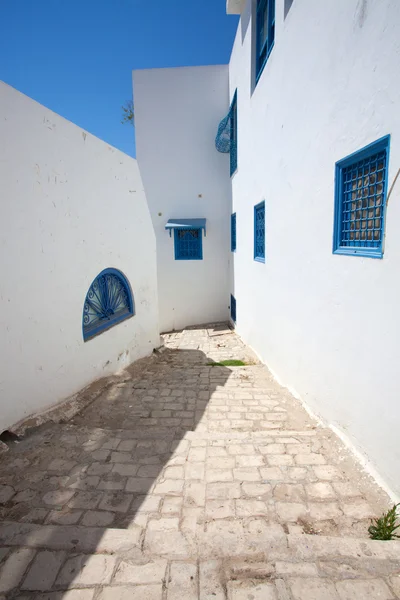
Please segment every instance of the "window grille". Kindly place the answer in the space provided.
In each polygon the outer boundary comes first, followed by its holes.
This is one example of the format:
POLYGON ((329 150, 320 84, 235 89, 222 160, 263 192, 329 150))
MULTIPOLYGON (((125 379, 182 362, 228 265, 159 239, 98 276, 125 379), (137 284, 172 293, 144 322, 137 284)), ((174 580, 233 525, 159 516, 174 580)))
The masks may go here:
POLYGON ((129 282, 121 272, 115 269, 108 268, 101 272, 92 283, 86 296, 84 304, 83 315, 83 338, 86 341, 108 329, 120 322, 133 316, 134 314, 134 304, 129 282))
POLYGON ((175 253, 175 260, 202 260, 202 229, 174 229, 175 253))
POLYGON ((263 201, 254 207, 254 260, 261 262, 265 262, 265 202, 263 201))
POLYGON ((236 213, 231 214, 231 252, 236 251, 236 213))
POLYGON ((234 296, 232 294, 230 297, 230 315, 233 322, 236 323, 236 300, 234 296))
POLYGON ((384 225, 387 184, 388 159, 390 136, 387 136, 336 163, 335 214, 334 243, 333 253, 368 256, 382 259, 383 251, 384 225))

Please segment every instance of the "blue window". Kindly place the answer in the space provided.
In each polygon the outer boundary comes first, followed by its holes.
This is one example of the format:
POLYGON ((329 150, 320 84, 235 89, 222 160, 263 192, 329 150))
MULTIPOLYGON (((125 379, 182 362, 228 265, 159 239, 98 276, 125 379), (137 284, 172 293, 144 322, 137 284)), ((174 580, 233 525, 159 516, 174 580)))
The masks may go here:
POLYGON ((115 269, 109 268, 102 271, 95 279, 92 283, 86 295, 83 312, 83 320, 82 324, 84 341, 88 340, 117 324, 118 323, 131 317, 135 314, 133 297, 129 283, 125 276, 119 271, 115 269))
POLYGON ((235 92, 232 103, 230 109, 230 171, 230 175, 233 175, 237 169, 237 90, 235 92))
POLYGON ((256 81, 259 79, 273 47, 275 38, 275 0, 257 0, 256 31, 257 38, 256 43, 256 81))
POLYGON ((174 229, 175 253, 175 260, 202 260, 203 256, 202 249, 202 228, 194 228, 192 229, 174 229))
POLYGON ((234 296, 232 294, 230 297, 230 314, 232 321, 236 323, 236 300, 234 296))
POLYGON ((254 260, 261 262, 265 262, 265 202, 263 201, 254 207, 254 260))
POLYGON ((236 213, 231 214, 231 252, 236 251, 236 213))
POLYGON ((390 136, 386 136, 336 163, 335 184, 335 206, 334 229, 333 252, 337 254, 356 255, 377 258, 382 258, 383 254, 384 222, 388 175, 388 167, 390 136))

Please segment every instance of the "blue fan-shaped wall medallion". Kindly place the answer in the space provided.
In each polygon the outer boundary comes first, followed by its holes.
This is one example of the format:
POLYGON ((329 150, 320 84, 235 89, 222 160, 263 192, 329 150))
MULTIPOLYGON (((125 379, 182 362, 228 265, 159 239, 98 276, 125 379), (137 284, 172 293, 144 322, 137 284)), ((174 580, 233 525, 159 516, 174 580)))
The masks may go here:
POLYGON ((92 283, 86 296, 83 311, 83 320, 82 324, 84 341, 88 340, 108 329, 120 322, 134 316, 134 302, 129 282, 125 276, 119 271, 115 269, 109 268, 102 271, 95 279, 92 283))

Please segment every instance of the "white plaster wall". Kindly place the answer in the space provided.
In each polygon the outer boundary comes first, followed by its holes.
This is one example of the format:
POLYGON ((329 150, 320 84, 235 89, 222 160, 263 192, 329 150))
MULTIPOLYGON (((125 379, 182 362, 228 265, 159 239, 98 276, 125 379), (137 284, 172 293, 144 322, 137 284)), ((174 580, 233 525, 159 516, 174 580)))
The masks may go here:
POLYGON ((0 188, 1 208, 0 231, 0 349, 0 432, 28 415, 42 410, 73 394, 94 380, 117 371, 131 362, 150 353, 158 344, 158 327, 155 237, 137 164, 135 160, 98 139, 5 84, 0 82, 0 188), (134 295, 136 315, 86 343, 82 340, 82 313, 85 296, 93 279, 107 266, 122 270, 130 282, 134 295))
POLYGON ((214 142, 219 122, 226 114, 229 108, 227 65, 219 66, 175 68, 134 71, 134 96, 137 157, 152 217, 157 241, 159 303, 161 331, 168 331, 186 326, 227 319, 229 302, 228 277, 229 245, 229 214, 231 199, 229 172, 229 156, 217 152, 214 142), (203 241, 203 261, 174 260, 174 240, 164 228, 169 218, 207 218, 207 234, 203 241))
POLYGON ((400 166, 400 4, 397 0, 295 0, 284 22, 284 0, 276 0, 276 27, 275 46, 257 86, 253 92, 251 1, 247 1, 238 29, 230 64, 230 94, 238 87, 238 171, 233 180, 233 208, 237 213, 237 251, 235 257, 235 277, 231 285, 237 300, 237 330, 286 385, 297 391, 313 410, 338 427, 379 471, 393 491, 400 493, 400 389, 398 376, 400 360, 400 178, 393 191, 387 211, 386 244, 383 260, 332 255, 335 162, 385 134, 391 134, 389 187, 400 166), (253 261, 253 206, 264 199, 266 203, 266 264, 253 261))

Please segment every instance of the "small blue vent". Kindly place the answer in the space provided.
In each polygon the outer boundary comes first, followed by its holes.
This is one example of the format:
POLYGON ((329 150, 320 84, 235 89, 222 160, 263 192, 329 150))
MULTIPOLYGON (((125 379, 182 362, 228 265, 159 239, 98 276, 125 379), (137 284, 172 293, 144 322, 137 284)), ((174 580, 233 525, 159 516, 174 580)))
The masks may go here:
POLYGON ((236 213, 231 214, 231 252, 236 251, 236 213))
POLYGON ((232 294, 230 297, 230 315, 233 322, 236 323, 236 300, 234 296, 232 294))
POLYGON ((203 256, 202 251, 202 229, 174 229, 175 255, 175 260, 202 260, 203 256))
POLYGON ((85 341, 90 339, 115 325, 120 322, 133 316, 134 314, 134 303, 129 283, 125 276, 119 271, 115 269, 109 268, 101 272, 92 283, 86 296, 83 312, 83 337, 85 341))
POLYGON ((335 218, 333 252, 339 254, 366 256, 377 258, 382 258, 383 254, 384 223, 388 175, 388 163, 390 136, 386 136, 336 163, 335 212, 335 218))
POLYGON ((254 207, 254 260, 261 262, 265 262, 265 202, 263 201, 254 207))

